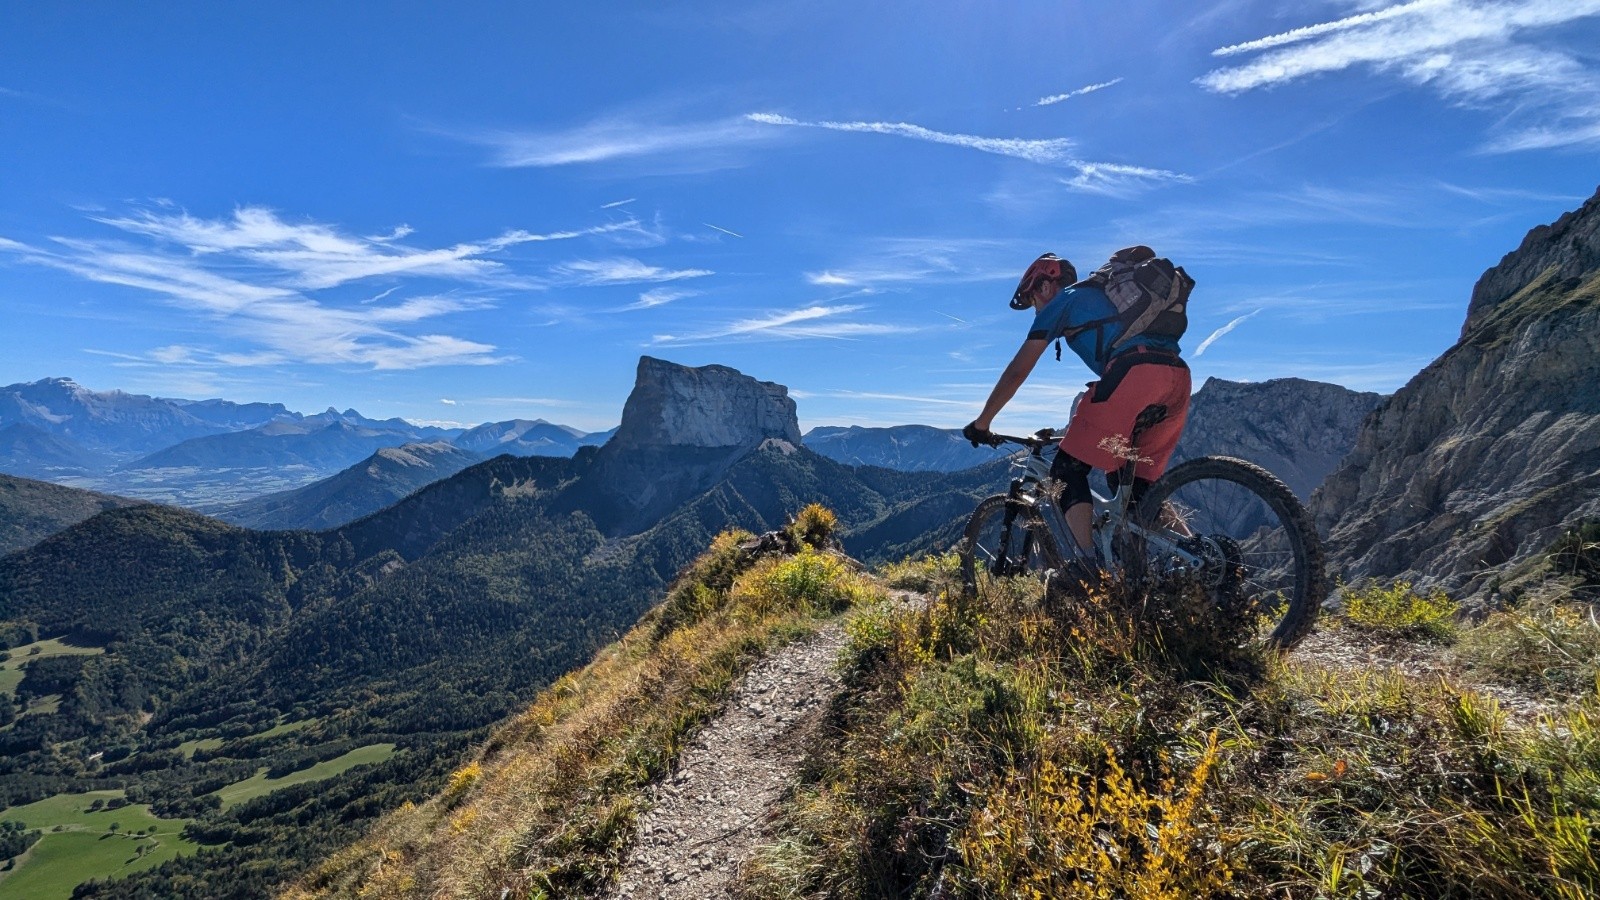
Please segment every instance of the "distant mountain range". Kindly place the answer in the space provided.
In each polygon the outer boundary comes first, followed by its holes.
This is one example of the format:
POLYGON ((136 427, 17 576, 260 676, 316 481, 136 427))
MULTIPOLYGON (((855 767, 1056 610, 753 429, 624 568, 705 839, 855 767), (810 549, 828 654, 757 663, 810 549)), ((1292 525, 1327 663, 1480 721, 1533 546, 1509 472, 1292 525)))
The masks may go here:
MULTIPOLYGON (((938 475, 843 466, 801 447, 793 403, 784 389, 718 366, 694 369, 646 359, 616 435, 605 446, 584 448, 573 458, 499 456, 427 485, 387 508, 327 532, 245 530, 172 507, 148 506, 107 511, 0 561, 0 634, 60 636, 106 652, 44 667, 18 689, 34 699, 0 735, 0 808, 54 792, 120 787, 140 801, 190 817, 216 852, 185 857, 140 876, 144 896, 173 896, 197 878, 220 896, 245 879, 290 877, 318 851, 345 840, 381 809, 435 788, 468 740, 634 623, 683 565, 726 528, 774 529, 805 502, 821 501, 839 512, 851 552, 868 559, 947 544, 978 493, 991 490, 1002 469, 938 475), (287 771, 380 741, 402 748, 392 761, 340 781, 227 809, 207 805, 200 787, 247 778, 261 766, 287 771), (276 720, 315 723, 265 743, 232 741, 276 720), (186 741, 213 747, 186 758, 170 750, 186 741)), ((404 451, 424 468, 451 457, 451 447, 404 451)), ((379 450, 371 464, 392 475, 407 463, 394 451, 379 450)), ((324 483, 320 504, 338 504, 338 483, 324 483)), ((89 896, 124 896, 122 882, 89 896)))
POLYGON ((959 429, 944 429, 923 425, 902 425, 887 427, 837 426, 818 426, 805 433, 803 441, 806 447, 833 460, 850 465, 868 465, 907 471, 956 471, 989 462, 1008 454, 1008 450, 985 447, 975 448, 960 435, 959 429))
POLYGON ((158 398, 115 391, 94 392, 63 377, 0 387, 0 472, 210 511, 270 493, 302 487, 357 464, 381 448, 446 441, 482 459, 498 454, 571 456, 579 447, 603 442, 612 432, 591 433, 541 420, 513 420, 466 429, 416 425, 400 418, 374 420, 352 409, 305 415, 276 404, 158 398))
POLYGON ((330 477, 301 488, 271 494, 219 508, 212 515, 230 523, 261 530, 300 529, 318 531, 343 525, 392 505, 423 486, 448 477, 480 461, 485 457, 441 441, 430 443, 413 443, 379 449, 366 459, 330 477))

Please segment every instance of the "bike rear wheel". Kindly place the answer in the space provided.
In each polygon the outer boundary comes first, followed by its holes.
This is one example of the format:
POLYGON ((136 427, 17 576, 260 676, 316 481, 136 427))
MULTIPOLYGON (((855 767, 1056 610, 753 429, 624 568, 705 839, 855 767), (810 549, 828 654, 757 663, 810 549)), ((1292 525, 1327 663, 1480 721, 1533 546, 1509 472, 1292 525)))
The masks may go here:
MULTIPOLYGON (((1247 461, 1226 457, 1201 457, 1179 464, 1154 483, 1143 498, 1136 513, 1138 523, 1204 558, 1197 572, 1220 597, 1264 617, 1263 643, 1283 650, 1293 646, 1310 631, 1328 589, 1323 551, 1312 518, 1302 503, 1283 482, 1264 469, 1247 461)), ((1179 569, 1194 571, 1173 554, 1163 554, 1152 542, 1139 552, 1144 570, 1157 575, 1179 569)))
POLYGON ((1011 500, 1007 494, 990 496, 980 502, 968 520, 958 552, 965 596, 970 598, 976 595, 980 579, 1025 575, 1043 576, 1051 569, 1059 570, 1062 565, 1052 537, 1037 510, 1027 504, 1011 500))

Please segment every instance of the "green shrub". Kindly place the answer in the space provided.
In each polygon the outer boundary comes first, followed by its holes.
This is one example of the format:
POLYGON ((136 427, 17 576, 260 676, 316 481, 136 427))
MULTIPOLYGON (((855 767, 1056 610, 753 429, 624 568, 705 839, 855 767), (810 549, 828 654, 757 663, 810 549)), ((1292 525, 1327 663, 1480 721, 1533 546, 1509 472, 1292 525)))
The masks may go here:
POLYGON ((960 558, 954 551, 943 554, 930 554, 889 563, 881 569, 880 576, 890 587, 922 593, 932 593, 938 590, 954 586, 960 577, 960 558))
POLYGON ((744 614, 761 616, 788 611, 815 613, 832 613, 871 599, 873 591, 841 556, 806 549, 791 557, 769 557, 759 561, 735 581, 729 592, 730 599, 744 614))
POLYGON ((1585 519, 1570 528, 1551 545, 1549 552, 1549 561, 1552 572, 1558 575, 1575 577, 1579 579, 1582 588, 1600 588, 1600 519, 1585 519))
POLYGON ((678 628, 699 622, 722 606, 736 578, 751 566, 753 559, 740 545, 754 537, 750 532, 739 529, 731 529, 716 536, 708 549, 680 574, 669 589, 656 622, 655 637, 659 641, 678 628))
POLYGON ((1426 594, 1416 591, 1410 581, 1398 581, 1387 587, 1373 584, 1354 590, 1346 589, 1341 617, 1345 623, 1361 630, 1400 637, 1443 641, 1451 638, 1455 632, 1454 618, 1459 606, 1441 590, 1426 594))

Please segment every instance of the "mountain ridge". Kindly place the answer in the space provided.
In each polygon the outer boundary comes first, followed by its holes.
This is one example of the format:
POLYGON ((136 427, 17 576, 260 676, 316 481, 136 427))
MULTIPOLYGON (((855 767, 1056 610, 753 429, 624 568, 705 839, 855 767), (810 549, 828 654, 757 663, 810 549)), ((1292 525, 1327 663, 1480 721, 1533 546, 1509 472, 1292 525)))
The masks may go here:
POLYGON ((1600 515, 1600 193, 1577 210, 1531 231, 1518 248, 1484 273, 1475 288, 1460 340, 1383 403, 1366 421, 1349 456, 1312 499, 1312 509, 1328 532, 1331 558, 1353 578, 1407 578, 1483 605, 1496 601, 1503 570, 1534 559, 1563 530, 1584 517, 1600 515))

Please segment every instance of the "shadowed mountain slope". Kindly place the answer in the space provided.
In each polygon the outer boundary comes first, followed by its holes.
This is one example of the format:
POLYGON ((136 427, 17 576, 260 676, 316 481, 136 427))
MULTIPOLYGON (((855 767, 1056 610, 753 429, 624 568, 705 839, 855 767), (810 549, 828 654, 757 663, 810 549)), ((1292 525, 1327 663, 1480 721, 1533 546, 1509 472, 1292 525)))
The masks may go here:
POLYGON ((290 491, 280 492, 223 507, 214 513, 220 519, 249 528, 323 530, 336 527, 389 506, 423 486, 458 472, 482 459, 475 453, 442 442, 410 443, 397 447, 380 449, 367 459, 324 480, 290 491))
POLYGON ((26 477, 45 478, 88 474, 106 469, 114 462, 112 457, 89 450, 60 435, 53 434, 26 421, 0 427, 0 472, 26 477))
POLYGON ((139 501, 70 488, 8 475, 0 475, 0 556, 29 547, 50 536, 104 511, 130 506, 139 505, 139 501))

